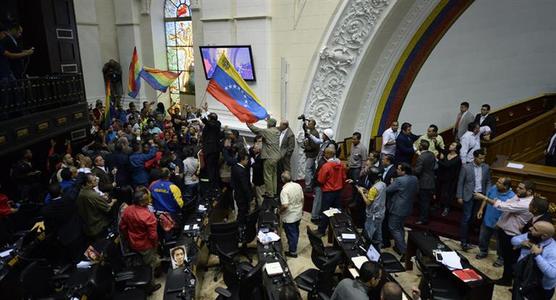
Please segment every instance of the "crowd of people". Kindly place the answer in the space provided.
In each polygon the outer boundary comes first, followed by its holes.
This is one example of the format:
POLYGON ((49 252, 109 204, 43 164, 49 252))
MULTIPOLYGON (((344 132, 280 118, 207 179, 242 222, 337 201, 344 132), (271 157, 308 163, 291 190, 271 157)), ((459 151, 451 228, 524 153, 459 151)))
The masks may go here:
MULTIPOLYGON (((70 142, 64 145, 65 153, 57 153, 58 146, 53 141, 47 168, 40 170, 33 165, 32 151, 26 150, 11 171, 18 190, 17 203, 44 201, 43 214, 45 229, 59 235, 63 257, 78 260, 87 244, 104 237, 110 227, 117 227, 130 249, 141 254, 145 263, 158 270, 160 265, 159 241, 161 237, 161 215, 179 224, 182 209, 202 197, 216 199, 214 206, 232 211, 228 220, 236 219, 241 229, 246 225, 246 216, 266 198, 279 199, 281 219, 288 244, 287 257, 298 257, 299 228, 306 194, 313 194, 311 221, 316 224, 318 233, 324 235, 328 227, 328 217, 324 212, 331 208, 348 209, 360 205, 366 208, 360 211, 364 222, 363 233, 377 249, 391 247, 404 258, 406 251, 404 224, 413 211, 414 198, 419 212, 418 225, 427 225, 434 201, 443 217, 448 217, 456 199, 463 211, 460 227, 461 250, 466 251, 472 248, 469 236, 475 220, 481 220, 478 260, 487 257, 491 236, 497 235, 497 259, 495 265, 504 267, 504 276, 496 282, 503 285, 511 284, 514 265, 529 253, 533 254, 541 272, 543 289, 548 300, 556 287, 556 259, 548 200, 535 196, 535 183, 528 181, 521 182, 513 191, 510 178, 501 178, 493 185, 480 140, 493 138, 496 123, 487 104, 483 105, 480 114, 473 116, 469 110, 469 103, 463 101, 454 128, 455 142, 445 145, 436 125, 430 125, 425 134, 418 136, 412 133, 412 124, 395 122, 383 133, 381 152, 368 151, 359 132, 353 133, 348 162, 340 162, 333 129, 328 128, 319 133, 315 120, 301 116, 303 132, 297 138, 287 120, 266 119, 266 128, 246 124, 255 137, 251 144, 237 131, 221 125, 217 113, 209 112, 206 102, 200 109, 187 106, 183 112, 177 107, 166 108, 162 103, 144 102, 140 111, 132 101, 126 110, 119 104, 107 115, 100 100, 90 112, 92 122, 90 142, 74 153, 70 142), (296 144, 303 149, 306 159, 304 184, 297 183, 291 172, 291 160, 296 144), (347 208, 342 206, 341 195, 347 185, 351 185, 353 198, 347 208), (41 174, 49 179, 46 196, 42 200, 39 178, 41 174)), ((0 195, 0 215, 5 216, 18 212, 14 202, 0 195)), ((369 282, 357 286, 362 292, 369 288, 369 282)), ((367 276, 371 282, 376 274, 367 276)))

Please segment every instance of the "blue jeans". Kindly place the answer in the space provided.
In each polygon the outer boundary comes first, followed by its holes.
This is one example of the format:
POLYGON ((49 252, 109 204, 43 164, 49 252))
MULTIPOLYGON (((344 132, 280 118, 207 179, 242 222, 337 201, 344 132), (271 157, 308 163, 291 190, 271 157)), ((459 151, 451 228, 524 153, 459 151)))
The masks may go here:
POLYGON ((290 223, 283 223, 283 227, 288 241, 289 252, 292 253, 297 253, 297 247, 299 236, 299 229, 300 221, 296 221, 298 222, 290 223))
POLYGON ((311 186, 315 171, 315 159, 317 158, 306 158, 305 167, 305 186, 307 187, 311 186))
MULTIPOLYGON (((483 223, 481 225, 479 239, 479 245, 480 253, 483 254, 488 254, 488 248, 490 240, 492 236, 492 235, 496 233, 496 229, 487 226, 483 223)), ((496 242, 497 249, 497 253, 498 257, 501 257, 501 254, 498 241, 498 237, 497 239, 497 244, 496 242)))
POLYGON ((197 183, 193 184, 185 184, 184 187, 184 193, 183 197, 185 198, 187 202, 192 201, 197 201, 197 197, 199 189, 199 184, 197 183))
POLYGON ((321 210, 322 194, 322 190, 320 186, 316 186, 314 189, 314 198, 312 208, 312 212, 311 212, 313 220, 314 219, 318 219, 320 216, 321 210))
POLYGON ((388 226, 395 243, 395 245, 402 254, 405 254, 406 250, 405 233, 404 224, 406 217, 390 214, 388 220, 388 226))
POLYGON ((375 219, 372 217, 367 217, 364 226, 367 236, 373 245, 374 246, 378 248, 376 249, 381 249, 382 245, 382 225, 383 219, 375 219))
POLYGON ((463 215, 461 220, 460 229, 460 240, 462 245, 467 245, 469 242, 469 236, 468 234, 470 225, 474 222, 476 215, 476 210, 478 209, 478 205, 476 205, 476 201, 472 198, 471 200, 463 202, 463 215))
MULTIPOLYGON (((322 192, 322 202, 321 211, 325 211, 332 207, 337 208, 341 208, 340 201, 341 190, 336 191, 322 192)), ((322 234, 325 233, 329 223, 329 218, 325 215, 322 212, 320 218, 320 223, 318 227, 318 231, 322 234)))

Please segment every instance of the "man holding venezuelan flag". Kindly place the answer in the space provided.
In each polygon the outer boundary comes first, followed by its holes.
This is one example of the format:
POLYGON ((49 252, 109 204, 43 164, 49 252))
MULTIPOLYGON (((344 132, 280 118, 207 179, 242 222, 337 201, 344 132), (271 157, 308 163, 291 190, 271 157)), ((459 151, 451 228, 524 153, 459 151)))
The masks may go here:
POLYGON ((280 159, 280 149, 279 144, 280 132, 276 125, 276 120, 269 117, 268 113, 261 103, 259 99, 223 54, 220 57, 216 68, 208 85, 207 90, 211 95, 224 105, 241 121, 247 123, 248 128, 255 134, 260 134, 263 138, 263 146, 261 156, 264 161, 264 178, 266 195, 272 197, 276 195, 277 183, 277 164, 280 159), (267 129, 257 127, 251 124, 263 119, 267 119, 267 129))

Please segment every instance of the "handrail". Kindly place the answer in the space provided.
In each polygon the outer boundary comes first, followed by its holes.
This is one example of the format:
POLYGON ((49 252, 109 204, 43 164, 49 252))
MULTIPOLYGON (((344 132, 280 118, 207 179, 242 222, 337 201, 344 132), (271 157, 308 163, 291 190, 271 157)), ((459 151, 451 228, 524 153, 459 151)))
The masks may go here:
POLYGON ((33 77, 25 79, 4 82, 0 84, 0 121, 16 118, 24 114, 33 113, 68 105, 84 102, 86 101, 84 91, 83 78, 81 74, 51 74, 43 77, 33 77))
POLYGON ((488 164, 494 162, 497 155, 506 155, 511 159, 526 162, 536 162, 543 158, 543 149, 546 148, 547 140, 553 129, 552 123, 556 120, 556 108, 555 108, 536 117, 500 135, 489 141, 483 141, 482 146, 486 149, 487 155, 486 160, 488 164))

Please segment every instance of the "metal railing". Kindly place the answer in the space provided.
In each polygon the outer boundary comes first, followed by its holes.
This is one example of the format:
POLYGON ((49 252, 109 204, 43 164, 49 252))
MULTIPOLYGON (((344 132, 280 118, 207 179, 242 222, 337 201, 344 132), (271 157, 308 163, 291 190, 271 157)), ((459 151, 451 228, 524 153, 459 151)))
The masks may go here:
POLYGON ((35 77, 26 79, 0 82, 0 121, 3 121, 19 117, 23 115, 44 111, 82 102, 86 102, 84 90, 83 79, 82 74, 54 74, 42 77, 35 77))

